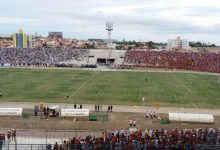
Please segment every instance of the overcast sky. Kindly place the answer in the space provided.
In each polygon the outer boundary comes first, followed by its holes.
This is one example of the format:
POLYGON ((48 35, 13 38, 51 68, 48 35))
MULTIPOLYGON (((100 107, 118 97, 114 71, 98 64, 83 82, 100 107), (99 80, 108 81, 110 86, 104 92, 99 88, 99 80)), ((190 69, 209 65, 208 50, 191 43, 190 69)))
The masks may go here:
POLYGON ((48 31, 62 31, 65 37, 82 39, 95 38, 107 38, 107 33, 105 30, 105 24, 108 20, 114 23, 114 29, 111 38, 120 40, 124 39, 129 40, 147 41, 151 40, 157 42, 166 42, 168 38, 174 38, 178 35, 191 41, 201 41, 215 43, 220 45, 220 0, 139 0, 0 0, 0 34, 10 34, 17 31, 18 28, 23 28, 28 33, 33 34, 36 32, 41 35, 47 36, 48 31))

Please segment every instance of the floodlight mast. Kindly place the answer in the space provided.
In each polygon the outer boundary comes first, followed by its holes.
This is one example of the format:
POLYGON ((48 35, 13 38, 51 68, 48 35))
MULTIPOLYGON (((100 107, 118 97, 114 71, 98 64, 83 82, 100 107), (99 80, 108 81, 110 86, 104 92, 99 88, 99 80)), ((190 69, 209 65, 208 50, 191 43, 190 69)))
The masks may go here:
POLYGON ((107 47, 109 50, 112 46, 111 33, 111 32, 113 29, 113 22, 106 22, 106 29, 108 32, 108 40, 107 47))

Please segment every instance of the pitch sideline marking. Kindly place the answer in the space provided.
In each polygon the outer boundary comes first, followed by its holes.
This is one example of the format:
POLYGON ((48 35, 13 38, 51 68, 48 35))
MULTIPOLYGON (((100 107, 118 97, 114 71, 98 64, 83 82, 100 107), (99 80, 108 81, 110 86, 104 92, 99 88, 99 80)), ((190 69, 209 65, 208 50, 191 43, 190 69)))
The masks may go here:
POLYGON ((178 79, 174 77, 175 80, 180 84, 190 93, 192 93, 192 90, 190 89, 179 80, 178 79))
MULTIPOLYGON (((192 93, 192 90, 190 89, 179 80, 175 77, 173 78, 180 84, 190 93, 192 93)), ((196 104, 194 103, 193 102, 191 98, 190 97, 190 101, 193 106, 197 109, 198 108, 196 104)))
MULTIPOLYGON (((219 96, 215 93, 217 92, 214 92, 211 88, 210 90, 211 92, 217 96, 219 96)), ((220 101, 220 98, 217 98, 218 101, 220 101)))
POLYGON ((97 72, 94 74, 87 80, 75 91, 70 95, 70 98, 75 95, 78 91, 86 85, 94 76, 98 74, 98 72, 97 72))
POLYGON ((211 89, 209 89, 213 94, 218 95, 211 89))

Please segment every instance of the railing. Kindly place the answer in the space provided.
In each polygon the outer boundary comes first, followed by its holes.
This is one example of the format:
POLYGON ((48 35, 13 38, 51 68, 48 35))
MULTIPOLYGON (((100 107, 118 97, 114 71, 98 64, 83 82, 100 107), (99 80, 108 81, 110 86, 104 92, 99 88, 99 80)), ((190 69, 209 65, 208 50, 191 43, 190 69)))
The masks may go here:
MULTIPOLYGON (((220 149, 220 145, 209 145, 205 144, 197 145, 180 145, 182 146, 175 145, 162 147, 154 145, 155 146, 138 145, 132 144, 132 146, 130 146, 130 149, 140 150, 145 149, 153 149, 168 150, 172 149, 185 150, 218 150, 220 149)), ((0 150, 52 150, 54 149, 54 145, 38 144, 5 144, 7 145, 2 145, 2 149, 0 145, 0 150)), ((86 146, 82 144, 79 145, 75 144, 73 145, 68 145, 68 150, 84 150, 88 149, 93 150, 93 149, 116 150, 125 150, 126 148, 126 147, 119 144, 115 144, 111 145, 110 144, 94 145, 88 145, 86 146)))
MULTIPOLYGON (((56 142, 61 145, 62 141, 63 141, 73 137, 86 137, 89 135, 97 137, 101 137, 102 130, 54 130, 56 131, 50 130, 34 130, 28 129, 30 130, 17 129, 17 135, 16 140, 7 141, 9 140, 7 140, 3 143, 0 142, 0 150, 48 150, 50 149, 47 145, 51 144, 51 148, 52 150, 54 147, 53 143, 54 145, 56 142)), ((148 145, 144 143, 137 141, 135 141, 131 143, 132 149, 166 149, 164 150, 173 149, 178 149, 183 150, 189 149, 202 150, 220 150, 220 144, 216 144, 214 145, 210 144, 206 144, 188 145, 189 144, 181 145, 174 145, 162 147, 162 148, 158 145, 148 145)), ((69 146, 68 150, 82 149, 113 149, 122 150, 126 149, 125 146, 127 144, 120 143, 112 144, 103 142, 101 145, 88 145, 91 147, 85 147, 83 148, 83 144, 81 145, 69 145, 69 146)), ((0 131, 8 131, 5 129, 0 129, 0 131)))
POLYGON ((2 149, 1 149, 1 145, 0 147, 0 150, 42 150, 47 150, 46 144, 4 144, 6 145, 2 145, 2 149))
MULTIPOLYGON (((1 140, 0 143, 0 150, 31 150, 31 149, 36 150, 44 150, 46 149, 46 145, 51 144, 55 144, 56 142, 59 144, 63 143, 61 142, 63 141, 73 137, 85 137, 89 135, 97 137, 100 137, 102 131, 100 130, 76 130, 78 129, 72 130, 42 130, 22 129, 16 129, 16 131, 17 135, 16 140, 9 139, 11 140, 5 140, 4 144, 2 144, 2 149, 1 148, 1 140)), ((7 131, 7 129, 5 129, 1 128, 0 131, 6 133, 7 131)))

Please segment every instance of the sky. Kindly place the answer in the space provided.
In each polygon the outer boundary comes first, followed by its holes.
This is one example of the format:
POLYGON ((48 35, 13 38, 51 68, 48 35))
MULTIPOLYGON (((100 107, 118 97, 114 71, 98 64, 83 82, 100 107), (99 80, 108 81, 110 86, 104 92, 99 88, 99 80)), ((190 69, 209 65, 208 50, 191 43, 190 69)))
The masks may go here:
POLYGON ((190 41, 197 41, 214 43, 220 45, 220 0, 137 0, 0 0, 0 34, 10 34, 16 32, 19 28, 23 28, 26 33, 33 34, 37 33, 40 35, 47 36, 49 31, 58 31, 63 32, 65 38, 71 38, 83 39, 94 38, 107 38, 107 33, 105 29, 105 22, 113 22, 114 25, 111 38, 119 40, 123 39, 127 40, 146 41, 165 42, 169 39, 173 39, 179 36, 190 41))

